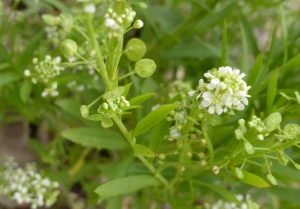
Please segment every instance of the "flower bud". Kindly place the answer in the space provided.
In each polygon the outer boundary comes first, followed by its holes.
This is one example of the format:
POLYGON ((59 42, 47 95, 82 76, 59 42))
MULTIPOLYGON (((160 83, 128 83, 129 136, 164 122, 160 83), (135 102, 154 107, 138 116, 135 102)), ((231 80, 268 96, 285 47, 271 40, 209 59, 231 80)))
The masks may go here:
POLYGON ((238 122, 238 123, 240 126, 244 126, 245 124, 245 120, 244 119, 240 119, 238 122))
POLYGON ((70 39, 67 39, 63 41, 61 45, 61 50, 63 55, 67 58, 71 58, 76 53, 78 48, 76 42, 70 39))
POLYGON ((261 134, 258 134, 257 137, 259 140, 263 140, 264 138, 265 137, 261 134))
POLYGON ((145 78, 146 78, 152 75, 154 72, 156 68, 156 65, 154 61, 149 59, 142 59, 137 62, 136 62, 134 70, 140 77, 145 78))
POLYGON ((235 131, 236 139, 239 140, 243 138, 243 133, 240 129, 236 129, 235 131))
POLYGON ((181 172, 184 172, 185 171, 185 167, 183 166, 181 166, 180 169, 181 172))
POLYGON ((148 7, 146 3, 142 2, 138 3, 138 4, 142 9, 146 9, 148 7))
POLYGON ((202 152, 197 154, 199 155, 198 156, 200 159, 204 158, 204 153, 202 152))
POLYGON ((161 153, 161 155, 160 153, 158 157, 162 160, 163 160, 165 159, 165 155, 161 153))
POLYGON ((133 25, 134 30, 135 29, 139 29, 142 28, 144 24, 143 21, 139 20, 136 20, 133 25))
POLYGON ((189 158, 192 158, 192 152, 188 152, 187 155, 189 158))
POLYGON ((214 172, 212 173, 218 174, 219 172, 219 167, 217 166, 213 166, 212 171, 214 172))

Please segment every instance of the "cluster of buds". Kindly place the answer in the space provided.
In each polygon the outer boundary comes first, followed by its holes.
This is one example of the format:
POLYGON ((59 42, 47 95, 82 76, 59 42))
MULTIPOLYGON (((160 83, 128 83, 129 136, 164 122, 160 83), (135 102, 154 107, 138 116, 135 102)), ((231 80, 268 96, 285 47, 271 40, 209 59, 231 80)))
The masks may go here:
POLYGON ((257 133, 257 137, 259 140, 263 140, 265 136, 268 136, 269 134, 267 130, 266 131, 266 126, 262 121, 261 119, 254 115, 250 121, 248 122, 248 126, 252 129, 254 129, 257 133))
POLYGON ((233 114, 233 110, 243 110, 248 103, 247 97, 251 97, 247 94, 250 88, 242 78, 246 76, 244 73, 240 73, 240 70, 236 69, 227 66, 225 67, 221 67, 218 69, 214 68, 203 75, 208 79, 208 83, 205 83, 203 79, 200 79, 199 82, 198 90, 194 90, 189 92, 189 96, 193 96, 197 93, 196 99, 199 99, 199 109, 206 109, 209 114, 213 114, 217 113, 219 115, 226 112, 233 114))
POLYGON ((59 75, 60 75, 60 71, 65 69, 57 65, 59 64, 61 60, 60 56, 53 59, 52 58, 51 56, 47 55, 44 60, 39 62, 40 61, 36 58, 33 59, 34 68, 34 72, 31 72, 31 71, 27 69, 23 72, 26 77, 31 77, 31 80, 34 85, 38 82, 44 83, 47 86, 42 93, 42 96, 45 97, 49 95, 53 96, 54 97, 59 95, 59 93, 57 90, 57 82, 52 79, 59 75))
POLYGON ((169 133, 169 138, 167 138, 171 141, 173 141, 173 139, 180 139, 181 135, 181 131, 183 126, 187 123, 186 114, 184 111, 179 111, 173 110, 173 112, 172 110, 167 118, 167 120, 176 122, 175 123, 174 126, 171 127, 169 133))
POLYGON ((130 103, 126 100, 124 96, 120 96, 120 97, 106 99, 105 102, 102 103, 99 108, 99 112, 104 112, 121 114, 123 112, 122 108, 130 106, 130 103))
MULTIPOLYGON (((109 8, 106 13, 104 17, 105 18, 104 25, 109 29, 108 34, 107 33, 108 38, 117 38, 123 35, 123 31, 128 27, 130 26, 133 21, 136 14, 137 13, 130 8, 127 5, 124 11, 116 11, 112 8, 109 8)), ((133 28, 140 28, 143 26, 143 22, 139 20, 137 20, 134 24, 133 28)))
POLYGON ((45 207, 51 207, 55 203, 60 192, 58 189, 59 185, 57 182, 52 181, 47 178, 43 178, 39 173, 37 173, 35 164, 27 164, 24 169, 19 167, 12 157, 8 157, 6 161, 3 166, 0 166, 1 177, 0 178, 0 194, 5 196, 19 204, 23 205, 31 205, 31 208, 34 209, 44 206, 45 207))
POLYGON ((216 203, 212 204, 205 203, 205 209, 259 209, 260 207, 258 204, 252 201, 250 195, 248 194, 245 199, 244 196, 240 194, 235 196, 237 197, 237 199, 242 203, 238 204, 229 202, 225 202, 221 200, 218 200, 216 203))

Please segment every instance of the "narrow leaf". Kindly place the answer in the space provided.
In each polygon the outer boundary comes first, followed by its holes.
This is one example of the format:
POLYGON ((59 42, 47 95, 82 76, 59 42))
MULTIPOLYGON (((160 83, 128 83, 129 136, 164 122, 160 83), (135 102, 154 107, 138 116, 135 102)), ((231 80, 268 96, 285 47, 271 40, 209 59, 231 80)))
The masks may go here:
POLYGON ((246 33, 241 23, 240 25, 240 29, 242 37, 242 61, 241 66, 242 66, 241 68, 243 72, 247 74, 249 69, 248 68, 249 63, 248 54, 248 44, 247 40, 246 33))
MULTIPOLYGON (((248 172, 244 170, 242 170, 243 176, 244 176, 241 180, 239 177, 239 180, 247 184, 260 188, 270 187, 270 185, 264 180, 260 177, 254 174, 248 172)), ((235 168, 231 168, 232 174, 238 178, 238 177, 235 172, 235 168)))
POLYGON ((148 175, 134 175, 136 176, 131 176, 118 179, 111 181, 108 182, 99 186, 95 191, 98 195, 108 197, 124 194, 127 194, 135 191, 145 187, 159 185, 160 183, 155 177, 148 175))
POLYGON ((272 74, 270 79, 268 83, 267 98, 267 108, 269 112, 271 108, 275 99, 277 92, 277 86, 278 74, 278 70, 275 70, 272 74))
POLYGON ((247 84, 251 86, 253 86, 256 82, 257 81, 260 74, 260 72, 262 68, 262 55, 263 54, 259 53, 255 60, 254 64, 251 70, 250 71, 249 76, 247 80, 247 84))
POLYGON ((226 47, 227 41, 227 25, 226 20, 225 18, 223 23, 222 38, 222 66, 226 66, 227 48, 227 45, 226 47))
POLYGON ((0 86, 10 83, 19 79, 21 77, 17 74, 12 72, 4 72, 0 74, 0 86))
POLYGON ((20 91, 20 95, 23 102, 26 103, 29 97, 31 91, 32 85, 32 84, 29 80, 25 80, 22 85, 20 91))
POLYGON ((221 187, 213 185, 213 184, 206 183, 199 181, 192 181, 195 183, 209 188, 213 190, 226 198, 228 201, 236 203, 240 203, 239 202, 235 195, 227 190, 221 187))
POLYGON ((84 118, 90 120, 95 121, 100 121, 104 118, 102 116, 104 115, 101 114, 93 114, 95 115, 91 115, 84 118))
POLYGON ((248 44, 249 42, 249 47, 250 47, 252 52, 254 56, 257 56, 259 52, 259 51, 255 36, 254 37, 253 31, 250 24, 249 23, 243 14, 241 14, 240 17, 241 23, 247 39, 248 44))
POLYGON ((179 107, 179 105, 173 104, 166 104, 168 105, 163 105, 159 107, 150 113, 139 122, 135 128, 133 132, 133 136, 136 136, 142 134, 158 123, 167 116, 169 112, 179 107))
POLYGON ((83 145, 81 146, 100 148, 105 148, 111 150, 129 148, 128 144, 123 137, 119 134, 115 132, 108 129, 94 128, 72 128, 74 129, 69 129, 62 132, 61 135, 66 138, 76 143, 83 145))
POLYGON ((134 148, 133 146, 134 152, 134 154, 137 155, 141 155, 147 157, 154 157, 158 155, 151 150, 141 145, 137 144, 135 144, 134 148))
POLYGON ((143 94, 133 98, 130 100, 129 101, 130 105, 137 105, 145 101, 155 95, 157 93, 145 93, 147 94, 143 94))

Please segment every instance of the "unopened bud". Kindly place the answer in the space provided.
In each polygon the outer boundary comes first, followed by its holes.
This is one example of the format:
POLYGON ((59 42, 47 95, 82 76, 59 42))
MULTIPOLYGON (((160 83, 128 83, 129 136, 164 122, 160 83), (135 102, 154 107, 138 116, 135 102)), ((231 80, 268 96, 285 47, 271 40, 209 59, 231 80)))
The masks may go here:
POLYGON ((185 167, 183 166, 181 166, 180 169, 181 172, 184 172, 185 171, 185 167))
POLYGON ((265 137, 261 134, 258 134, 257 137, 259 140, 263 140, 264 138, 265 137))
POLYGON ((238 123, 240 126, 244 126, 245 124, 245 120, 244 119, 240 119, 238 122, 238 123))
POLYGON ((159 157, 162 161, 163 160, 165 159, 165 155, 163 154, 159 154, 158 158, 159 157))
POLYGON ((201 160, 201 165, 204 166, 208 163, 204 160, 201 160))
POLYGON ((188 152, 187 155, 190 159, 192 156, 192 152, 188 152))
POLYGON ((217 166, 213 166, 213 170, 212 168, 213 173, 218 174, 219 172, 219 167, 217 166))
POLYGON ((200 140, 203 145, 206 145, 206 138, 205 140, 204 138, 200 140))
POLYGON ((202 152, 198 154, 198 156, 200 159, 204 158, 204 153, 202 152))
POLYGON ((139 20, 136 20, 133 25, 134 30, 135 29, 139 29, 142 28, 144 24, 143 25, 143 21, 139 20))

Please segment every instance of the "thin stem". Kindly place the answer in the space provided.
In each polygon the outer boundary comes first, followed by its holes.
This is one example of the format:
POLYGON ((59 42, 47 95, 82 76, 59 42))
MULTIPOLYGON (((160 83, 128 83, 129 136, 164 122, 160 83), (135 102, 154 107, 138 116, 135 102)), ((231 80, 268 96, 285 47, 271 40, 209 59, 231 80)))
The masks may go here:
MULTIPOLYGON (((133 149, 135 145, 135 138, 132 138, 131 135, 126 128, 119 117, 115 115, 112 118, 115 123, 123 134, 129 143, 132 148, 133 149)), ((169 188, 169 185, 167 181, 161 174, 157 173, 157 172, 153 165, 149 162, 148 161, 145 157, 141 155, 137 155, 137 156, 142 162, 154 175, 158 180, 162 182, 165 186, 169 188)))
POLYGON ((73 25, 73 29, 74 29, 80 33, 88 42, 90 42, 90 38, 77 26, 73 25))
POLYGON ((135 71, 132 71, 120 77, 116 78, 113 80, 111 81, 116 81, 121 80, 135 73, 135 71))
POLYGON ((102 95, 99 97, 90 104, 89 103, 88 108, 90 108, 92 106, 102 98, 102 95))
POLYGON ((209 163, 212 165, 214 161, 214 159, 213 146, 206 130, 207 130, 207 127, 205 123, 202 123, 201 127, 202 129, 202 131, 206 140, 209 153, 210 157, 209 159, 209 163))
POLYGON ((100 72, 99 72, 103 80, 105 86, 110 90, 112 89, 112 87, 110 81, 109 81, 105 65, 103 59, 102 54, 97 41, 92 23, 92 14, 87 14, 86 23, 88 35, 90 39, 90 42, 93 48, 96 52, 96 58, 97 64, 100 70, 100 72))
POLYGON ((265 155, 263 156, 265 161, 266 162, 269 174, 271 174, 270 166, 265 155))
POLYGON ((88 60, 76 52, 75 55, 82 59, 83 60, 92 67, 94 68, 92 69, 95 69, 101 76, 101 73, 99 69, 92 64, 94 63, 92 63, 88 60))

